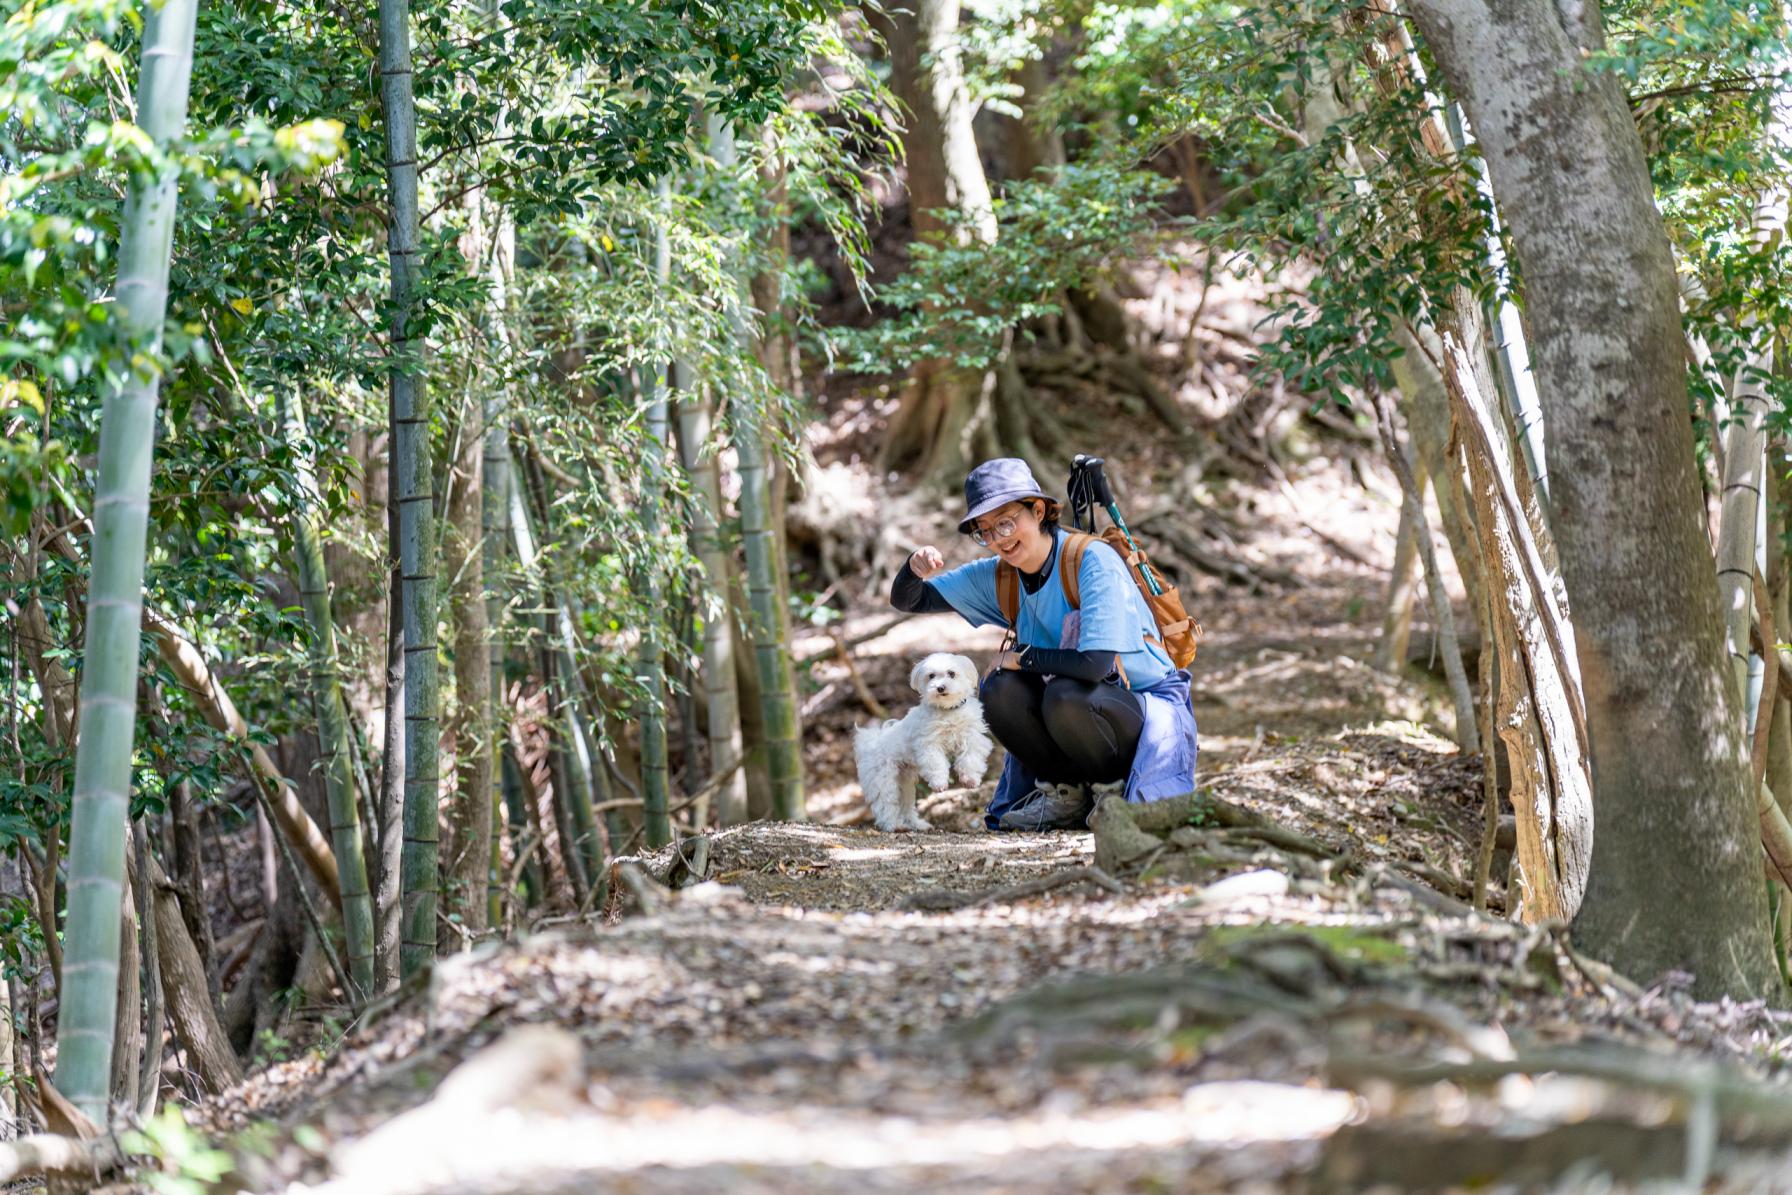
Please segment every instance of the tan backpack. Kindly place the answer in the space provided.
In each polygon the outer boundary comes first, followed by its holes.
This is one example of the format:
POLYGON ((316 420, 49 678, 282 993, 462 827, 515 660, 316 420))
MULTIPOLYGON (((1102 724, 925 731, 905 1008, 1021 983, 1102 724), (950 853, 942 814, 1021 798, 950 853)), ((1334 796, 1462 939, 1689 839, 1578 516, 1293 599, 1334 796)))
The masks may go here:
MULTIPOLYGON (((1203 629, 1185 610, 1176 587, 1161 583, 1162 574, 1151 568, 1147 554, 1129 543, 1124 532, 1117 526, 1109 526, 1099 535, 1069 531, 1060 549, 1057 571, 1070 608, 1080 610, 1080 567, 1084 551, 1092 544, 1102 544, 1114 550, 1128 567, 1128 571, 1152 612, 1156 624, 1157 636, 1146 633, 1146 639, 1162 648, 1179 670, 1192 666, 1203 629), (1152 593, 1150 576, 1158 577, 1161 592, 1152 593)), ((996 574, 997 603, 1011 630, 1015 628, 1020 606, 1020 576, 1016 567, 998 560, 996 574)))

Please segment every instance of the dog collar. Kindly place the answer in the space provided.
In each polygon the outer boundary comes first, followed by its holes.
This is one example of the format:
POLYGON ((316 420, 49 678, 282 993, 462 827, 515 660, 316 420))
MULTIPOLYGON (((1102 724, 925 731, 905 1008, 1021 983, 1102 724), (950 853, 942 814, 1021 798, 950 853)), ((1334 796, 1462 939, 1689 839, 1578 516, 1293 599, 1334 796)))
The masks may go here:
POLYGON ((947 707, 932 707, 943 712, 949 712, 961 708, 973 698, 968 696, 955 705, 947 707))

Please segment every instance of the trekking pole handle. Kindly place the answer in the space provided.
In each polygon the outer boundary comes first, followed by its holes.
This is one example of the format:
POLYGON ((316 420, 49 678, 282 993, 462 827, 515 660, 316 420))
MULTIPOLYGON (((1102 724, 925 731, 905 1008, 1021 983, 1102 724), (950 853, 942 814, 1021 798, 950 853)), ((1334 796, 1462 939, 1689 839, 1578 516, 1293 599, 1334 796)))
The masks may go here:
MULTIPOLYGON (((1105 509, 1116 527, 1120 529, 1129 546, 1136 552, 1137 546, 1119 509, 1103 469, 1104 459, 1079 454, 1072 463, 1088 477, 1094 497, 1105 509)), ((1153 595, 1161 595, 1162 589, 1153 569, 1141 562, 1140 571, 1153 595)))
POLYGON ((1079 458, 1080 463, 1090 479, 1093 496, 1111 515, 1116 510, 1116 504, 1109 483, 1104 473, 1104 458, 1083 456, 1079 458))

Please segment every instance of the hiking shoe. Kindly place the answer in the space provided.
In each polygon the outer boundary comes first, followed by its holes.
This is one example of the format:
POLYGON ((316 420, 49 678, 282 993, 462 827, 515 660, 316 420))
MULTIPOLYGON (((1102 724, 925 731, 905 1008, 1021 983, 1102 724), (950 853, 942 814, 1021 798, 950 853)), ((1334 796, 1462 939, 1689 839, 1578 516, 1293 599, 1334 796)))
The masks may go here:
POLYGON ((1090 806, 1084 823, 1087 828, 1093 829, 1093 820, 1096 808, 1106 799, 1123 800, 1127 782, 1123 780, 1114 782, 1090 784, 1090 806))
POLYGON ((1090 798, 1084 786, 1076 784, 1051 784, 1040 782, 1033 792, 1024 797, 1001 816, 998 825, 1001 830, 1033 832, 1048 830, 1082 828, 1091 807, 1090 798))

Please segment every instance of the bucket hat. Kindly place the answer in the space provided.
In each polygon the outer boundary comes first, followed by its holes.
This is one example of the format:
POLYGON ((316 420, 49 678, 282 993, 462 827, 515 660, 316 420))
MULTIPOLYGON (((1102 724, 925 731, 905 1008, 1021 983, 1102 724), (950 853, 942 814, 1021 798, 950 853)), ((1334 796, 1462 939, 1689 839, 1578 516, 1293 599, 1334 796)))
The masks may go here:
POLYGON ((1044 499, 1054 511, 1060 504, 1039 487, 1027 463, 1019 458, 999 458, 979 464, 967 477, 964 484, 967 513, 957 526, 960 534, 969 534, 978 518, 1007 504, 1027 498, 1044 499))

